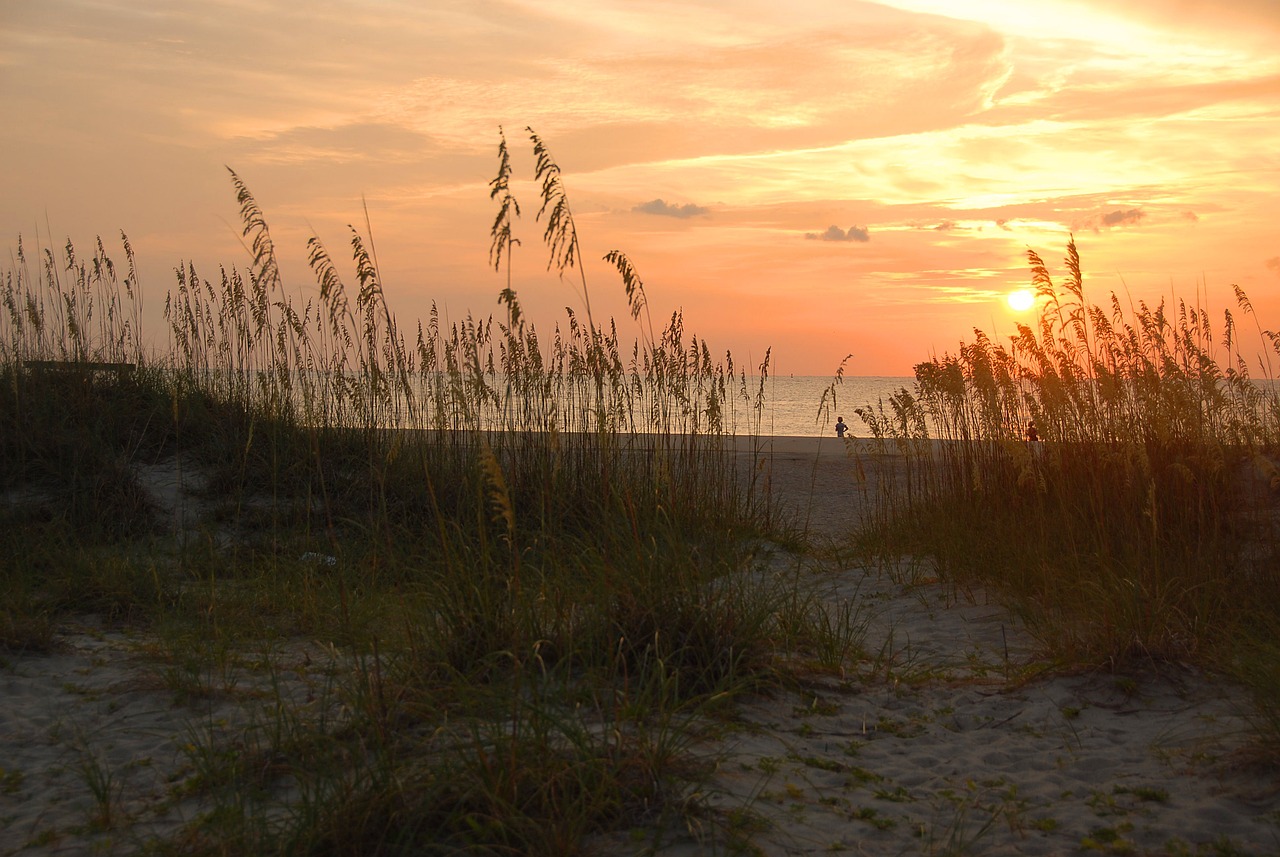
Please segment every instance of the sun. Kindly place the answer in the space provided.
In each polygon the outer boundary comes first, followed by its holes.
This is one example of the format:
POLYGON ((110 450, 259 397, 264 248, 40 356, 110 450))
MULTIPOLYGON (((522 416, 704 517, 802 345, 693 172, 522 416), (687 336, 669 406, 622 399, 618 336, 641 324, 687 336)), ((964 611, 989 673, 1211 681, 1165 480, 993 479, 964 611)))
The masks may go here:
POLYGON ((1022 312, 1031 309, 1035 302, 1035 294, 1031 291, 1027 289, 1020 289, 1009 292, 1006 298, 1008 304, 1011 309, 1018 312, 1022 312))

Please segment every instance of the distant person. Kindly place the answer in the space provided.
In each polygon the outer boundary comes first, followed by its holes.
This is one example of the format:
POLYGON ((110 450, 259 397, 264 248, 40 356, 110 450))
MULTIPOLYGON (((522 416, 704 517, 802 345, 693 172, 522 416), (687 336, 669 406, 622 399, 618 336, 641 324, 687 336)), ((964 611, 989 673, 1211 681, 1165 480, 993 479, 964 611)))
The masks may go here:
POLYGON ((846 431, 848 431, 848 427, 846 423, 844 423, 842 416, 839 416, 835 425, 835 430, 838 438, 844 438, 846 431))
POLYGON ((1028 421, 1026 428, 1026 440, 1030 443, 1035 443, 1040 440, 1037 427, 1033 421, 1028 421))

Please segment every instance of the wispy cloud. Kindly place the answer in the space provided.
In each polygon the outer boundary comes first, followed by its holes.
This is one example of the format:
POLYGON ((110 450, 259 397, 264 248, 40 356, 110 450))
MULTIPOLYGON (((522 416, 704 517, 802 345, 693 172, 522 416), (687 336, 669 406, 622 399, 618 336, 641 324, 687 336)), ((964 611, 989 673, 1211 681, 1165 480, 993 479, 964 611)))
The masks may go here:
POLYGON ((852 226, 846 231, 835 225, 831 225, 823 233, 807 233, 805 237, 811 240, 836 241, 838 242, 849 241, 865 243, 871 239, 868 230, 862 227, 852 226))
POLYGON ((438 156, 438 148, 428 136, 396 125, 373 122, 363 122, 333 127, 294 127, 256 139, 237 138, 235 142, 241 147, 247 157, 257 161, 283 164, 317 162, 332 165, 345 163, 398 164, 419 162, 427 155, 438 156))
POLYGON ((659 198, 632 207, 632 212, 679 218, 688 218, 706 215, 711 211, 707 208, 690 203, 680 205, 668 203, 660 198, 659 198))
POLYGON ((1106 229, 1137 224, 1146 216, 1143 210, 1136 208, 1130 209, 1117 209, 1101 214, 1091 216, 1073 223, 1072 231, 1083 231, 1087 230, 1097 232, 1106 229))

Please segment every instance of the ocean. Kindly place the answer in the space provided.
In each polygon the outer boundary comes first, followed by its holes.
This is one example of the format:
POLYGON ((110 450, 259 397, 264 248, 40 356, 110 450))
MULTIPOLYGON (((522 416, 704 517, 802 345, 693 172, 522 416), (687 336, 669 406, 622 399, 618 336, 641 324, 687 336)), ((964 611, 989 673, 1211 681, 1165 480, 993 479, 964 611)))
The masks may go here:
POLYGON ((845 376, 839 385, 830 376, 770 376, 765 383, 765 410, 760 432, 768 435, 814 437, 828 435, 835 437, 834 427, 837 416, 843 416, 855 437, 868 437, 870 432, 854 412, 855 408, 885 400, 901 388, 913 389, 914 377, 845 376), (824 392, 832 389, 834 384, 834 399, 828 415, 820 412, 824 392))
MULTIPOLYGON (((758 433, 768 436, 835 437, 836 418, 842 415, 853 437, 870 437, 870 433, 855 412, 856 408, 886 400, 902 388, 914 389, 914 377, 866 376, 845 376, 838 385, 831 376, 768 376, 764 386, 764 408, 756 427, 755 401, 761 385, 758 377, 746 377, 746 400, 737 378, 728 390, 731 400, 725 403, 724 431, 741 436, 758 433), (823 408, 824 392, 829 406, 823 408)), ((457 420, 453 427, 476 426, 494 430, 509 430, 522 427, 511 415, 523 413, 518 396, 512 403, 503 400, 504 389, 502 376, 484 376, 483 385, 490 392, 481 398, 464 388, 460 392, 438 377, 432 387, 421 386, 415 391, 426 410, 418 415, 431 427, 436 428, 435 396, 444 395, 446 420, 457 420), (460 412, 455 401, 460 397, 469 403, 467 413, 460 412)), ((585 401, 589 413, 594 403, 589 384, 581 390, 576 406, 559 403, 560 430, 580 430, 583 418, 589 423, 592 416, 575 415, 585 401)), ((402 396, 397 407, 380 402, 372 418, 383 424, 394 424, 410 412, 402 396)), ((540 426, 538 414, 555 413, 555 409, 546 409, 540 401, 532 406, 533 427, 540 426)), ((634 416, 643 423, 646 405, 640 405, 634 416)), ((305 385, 298 383, 291 390, 300 397, 305 385)), ((355 420, 359 412, 353 411, 346 416, 355 420)), ((698 408, 707 406, 705 401, 698 401, 698 408)))

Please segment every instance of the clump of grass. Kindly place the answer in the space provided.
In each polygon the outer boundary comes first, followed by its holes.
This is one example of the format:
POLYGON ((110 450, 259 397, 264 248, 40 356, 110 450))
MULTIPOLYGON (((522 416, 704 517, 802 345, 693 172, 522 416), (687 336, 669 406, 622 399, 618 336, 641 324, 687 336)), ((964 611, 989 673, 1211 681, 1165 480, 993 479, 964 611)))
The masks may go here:
POLYGON ((46 248, 35 273, 20 238, 13 267, 0 278, 0 479, 0 489, 42 501, 23 503, 23 510, 61 518, 83 533, 104 535, 145 532, 151 525, 151 508, 130 471, 129 462, 164 448, 168 407, 156 374, 148 369, 140 341, 141 300, 131 246, 125 236, 121 236, 128 268, 122 277, 99 238, 91 259, 81 259, 69 241, 60 256, 46 248))
POLYGON ((6 603, 0 610, 0 652, 11 652, 19 654, 34 653, 47 653, 53 650, 55 643, 53 624, 47 611, 29 597, 27 593, 6 591, 6 603))
POLYGON ((1248 686, 1253 696, 1254 709, 1249 718, 1254 736, 1253 743, 1245 749, 1242 761, 1274 769, 1280 766, 1280 646, 1276 641, 1280 638, 1274 625, 1270 632, 1262 631, 1242 641, 1230 665, 1231 672, 1248 686))
MULTIPOLYGON (((1277 449, 1280 406, 1269 379, 1252 381, 1233 312, 1227 310, 1221 330, 1214 332, 1206 309, 1186 304, 1125 307, 1114 294, 1106 307, 1088 303, 1075 242, 1068 245, 1066 280, 1056 283, 1038 254, 1029 255, 1041 308, 1037 326, 1018 325, 1018 334, 1002 345, 979 333, 958 351, 917 365, 914 388, 857 411, 877 439, 905 454, 906 472, 881 505, 880 545, 932 557, 940 573, 956 581, 994 586, 1015 600, 1051 655, 1066 662, 1118 665, 1162 660, 1216 662, 1280 615, 1280 577, 1275 573, 1276 539, 1271 513, 1275 499, 1255 466, 1267 466, 1277 449), (1032 420, 1041 441, 1027 443, 1023 430, 1032 420)), ((1253 314, 1248 298, 1237 289, 1238 312, 1253 314)), ((1261 331, 1268 352, 1280 341, 1275 333, 1261 331)))

